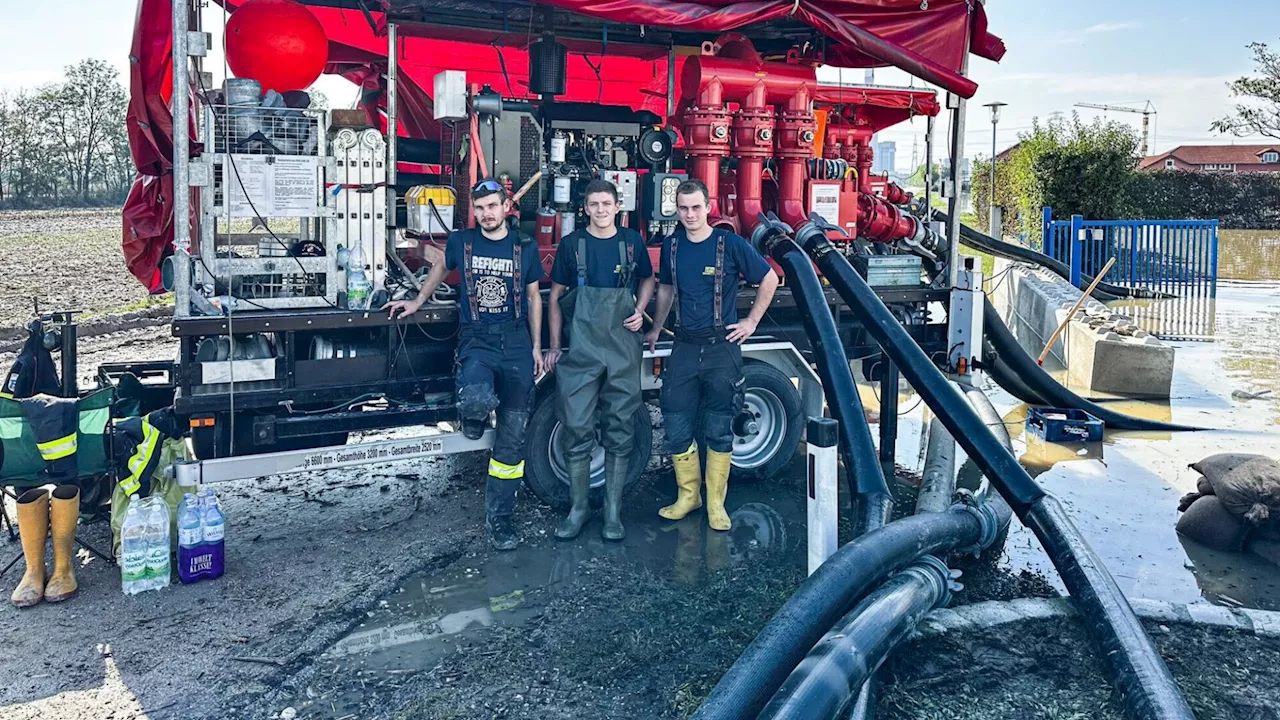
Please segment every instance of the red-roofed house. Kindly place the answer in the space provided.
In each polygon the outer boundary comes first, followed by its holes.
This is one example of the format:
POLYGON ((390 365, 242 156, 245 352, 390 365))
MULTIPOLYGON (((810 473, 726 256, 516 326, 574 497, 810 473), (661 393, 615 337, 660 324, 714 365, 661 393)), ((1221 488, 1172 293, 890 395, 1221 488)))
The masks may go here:
POLYGON ((1254 172, 1280 172, 1280 144, 1270 145, 1230 145, 1200 146, 1184 145, 1162 154, 1144 158, 1139 164, 1140 170, 1177 170, 1203 172, 1245 173, 1254 172))

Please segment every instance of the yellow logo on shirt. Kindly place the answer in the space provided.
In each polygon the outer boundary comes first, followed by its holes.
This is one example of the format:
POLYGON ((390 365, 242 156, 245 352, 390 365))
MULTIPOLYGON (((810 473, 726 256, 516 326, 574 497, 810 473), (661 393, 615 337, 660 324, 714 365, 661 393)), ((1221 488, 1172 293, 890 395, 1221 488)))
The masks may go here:
POLYGON ((716 271, 715 266, 705 266, 703 272, 703 276, 714 276, 716 271))

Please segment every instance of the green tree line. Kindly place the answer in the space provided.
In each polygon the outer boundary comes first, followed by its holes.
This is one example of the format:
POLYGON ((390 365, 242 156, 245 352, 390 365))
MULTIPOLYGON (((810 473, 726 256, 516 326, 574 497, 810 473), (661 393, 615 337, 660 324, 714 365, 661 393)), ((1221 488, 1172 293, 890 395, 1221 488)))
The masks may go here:
POLYGON ((101 60, 88 59, 67 67, 61 81, 32 88, 0 93, 0 206, 19 208, 122 203, 135 174, 129 152, 126 125, 127 93, 115 69, 101 60))

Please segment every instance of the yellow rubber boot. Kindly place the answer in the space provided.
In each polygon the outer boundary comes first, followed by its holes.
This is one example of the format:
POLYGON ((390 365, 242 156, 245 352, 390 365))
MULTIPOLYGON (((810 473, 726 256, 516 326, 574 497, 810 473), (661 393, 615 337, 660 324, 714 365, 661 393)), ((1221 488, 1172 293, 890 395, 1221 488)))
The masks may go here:
POLYGON ((707 508, 708 525, 714 530, 725 531, 731 529, 731 521, 724 508, 732 457, 731 453, 724 453, 708 450, 706 464, 707 508))
POLYGON ((39 603, 43 596, 45 584, 45 547, 49 524, 49 495, 45 488, 30 489, 18 498, 17 505, 17 514, 22 546, 27 566, 24 575, 11 597, 12 604, 19 608, 29 607, 39 603))
POLYGON ((696 442, 685 453, 673 456, 673 463, 678 493, 676 501, 672 504, 658 510, 660 517, 671 520, 679 520, 702 506, 701 489, 702 480, 696 442))
POLYGON ((62 485, 55 488, 50 498, 49 523, 52 537, 53 557, 53 570, 44 589, 44 599, 48 602, 58 602, 68 599, 76 593, 78 585, 74 573, 74 542, 80 503, 79 487, 72 485, 62 485))

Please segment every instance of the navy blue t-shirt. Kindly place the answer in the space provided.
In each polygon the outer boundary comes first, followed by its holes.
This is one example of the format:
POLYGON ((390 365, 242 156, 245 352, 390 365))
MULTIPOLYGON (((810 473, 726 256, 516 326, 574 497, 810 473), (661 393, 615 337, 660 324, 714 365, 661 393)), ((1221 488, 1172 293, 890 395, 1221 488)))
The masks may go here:
POLYGON ((772 269, 763 257, 741 236, 718 228, 706 239, 700 242, 692 242, 686 236, 684 229, 680 226, 663 244, 659 272, 659 283, 672 286, 672 242, 678 243, 677 260, 679 265, 676 301, 679 305, 680 327, 689 332, 713 327, 715 269, 718 237, 724 236, 725 240, 722 300, 722 322, 725 326, 738 322, 736 303, 739 279, 742 278, 753 284, 759 284, 772 269))
POLYGON ((585 229, 578 229, 562 240, 557 250, 550 276, 553 282, 572 288, 578 285, 577 251, 580 238, 585 237, 586 285, 592 287, 619 288, 619 273, 626 258, 620 258, 618 244, 620 240, 629 243, 632 249, 634 268, 630 289, 635 292, 639 280, 652 277, 653 269, 647 250, 639 233, 627 228, 617 228, 617 234, 608 239, 601 239, 589 234, 585 229))
MULTIPOLYGON (((447 241, 445 255, 447 269, 462 271, 463 275, 460 285, 459 306, 460 323, 467 324, 472 323, 464 263, 464 243, 469 238, 472 246, 471 269, 476 289, 476 307, 479 323, 507 322, 514 319, 514 303, 515 293, 514 280, 516 235, 510 232, 501 240, 489 240, 478 228, 452 232, 447 241)), ((526 286, 542 279, 544 275, 536 244, 528 241, 521 248, 521 284, 526 286)), ((521 318, 527 316, 528 302, 527 292, 522 292, 521 318)))

